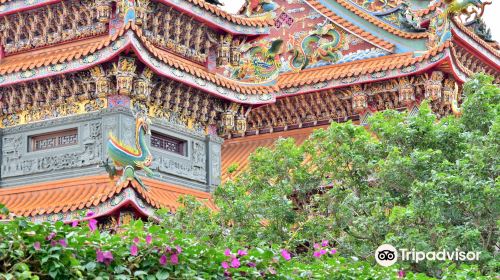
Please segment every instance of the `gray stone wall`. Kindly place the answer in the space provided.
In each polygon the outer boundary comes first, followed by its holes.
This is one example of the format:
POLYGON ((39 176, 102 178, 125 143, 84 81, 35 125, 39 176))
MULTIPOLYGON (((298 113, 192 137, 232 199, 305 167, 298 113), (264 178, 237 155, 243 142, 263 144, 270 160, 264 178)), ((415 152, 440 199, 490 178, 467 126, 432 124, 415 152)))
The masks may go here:
MULTIPOLYGON (((1 152, 0 187, 16 186, 75 177, 101 174, 105 173, 103 162, 107 159, 106 144, 110 131, 128 145, 135 146, 135 120, 130 110, 126 108, 112 108, 93 113, 49 120, 7 128, 1 130, 1 152), (78 144, 69 146, 39 151, 28 151, 30 136, 69 129, 78 128, 78 144)), ((211 191, 220 183, 221 149, 222 139, 216 136, 207 136, 202 132, 193 131, 179 124, 170 123, 163 120, 154 120, 150 130, 185 141, 186 145, 186 153, 182 155, 152 147, 151 151, 154 158, 152 169, 157 173, 159 180, 174 184, 206 191, 211 191)))

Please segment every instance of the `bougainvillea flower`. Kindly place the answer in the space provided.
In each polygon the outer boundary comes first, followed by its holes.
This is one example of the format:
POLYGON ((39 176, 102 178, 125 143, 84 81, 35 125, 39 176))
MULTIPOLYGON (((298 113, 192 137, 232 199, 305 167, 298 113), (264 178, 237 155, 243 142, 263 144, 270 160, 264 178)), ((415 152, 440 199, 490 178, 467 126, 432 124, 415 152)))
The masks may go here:
POLYGON ((90 219, 89 221, 88 219, 88 224, 89 228, 91 231, 95 231, 97 229, 97 225, 98 221, 95 219, 90 219))
POLYGON ((90 211, 88 211, 86 215, 86 217, 90 217, 94 215, 94 212, 90 211))
POLYGON ((229 256, 231 255, 231 252, 229 248, 227 248, 226 250, 225 248, 224 255, 229 256))
POLYGON ((41 248, 40 242, 35 242, 33 246, 36 251, 40 250, 41 248))
POLYGON ((170 259, 172 263, 172 264, 177 265, 179 261, 178 260, 178 255, 176 254, 172 254, 174 255, 171 255, 170 259))
POLYGON ((51 232, 46 238, 47 241, 52 240, 52 238, 54 238, 56 234, 55 232, 51 232))
POLYGON ((53 247, 57 245, 57 241, 55 240, 51 240, 50 245, 53 247))
POLYGON ((133 240, 134 243, 137 244, 141 241, 140 240, 138 237, 135 237, 133 240))
POLYGON ((313 253, 313 257, 318 258, 322 257, 321 256, 321 255, 320 251, 316 251, 313 253))
POLYGON ((335 249, 331 249, 330 252, 330 254, 336 254, 337 252, 337 250, 335 249))
POLYGON ((113 260, 113 256, 111 252, 109 251, 104 251, 104 252, 98 249, 96 252, 96 258, 97 262, 106 263, 104 264, 109 265, 113 260))
POLYGON ((239 268, 240 267, 240 263, 238 259, 237 258, 233 258, 231 262, 231 267, 235 268, 239 268))
POLYGON ((221 263, 221 265, 224 269, 228 269, 229 268, 229 264, 228 263, 224 261, 224 262, 221 263))
POLYGON ((291 255, 290 254, 287 250, 283 249, 281 251, 281 255, 284 259, 288 261, 289 260, 291 259, 291 255))
POLYGON ((166 264, 167 262, 167 257, 164 255, 162 255, 159 260, 159 262, 162 266, 166 264))
POLYGON ((316 243, 313 245, 314 249, 319 249, 320 248, 320 244, 316 243))
POLYGON ((406 273, 402 270, 401 270, 399 271, 398 272, 398 278, 404 278, 405 274, 406 273))
POLYGON ((78 220, 74 220, 74 222, 73 220, 71 226, 74 227, 78 226, 78 220))
POLYGON ((323 249, 322 248, 319 252, 321 256, 322 255, 327 254, 327 251, 323 249))
POLYGON ((179 254, 182 252, 182 248, 180 246, 176 246, 176 249, 179 254))
POLYGON ((60 245, 65 248, 68 246, 66 239, 60 239, 59 242, 60 245))
POLYGON ((244 256, 248 254, 248 252, 247 251, 243 249, 244 250, 238 250, 238 255, 240 256, 244 256))
POLYGON ((102 251, 98 249, 96 252, 96 261, 99 262, 103 263, 104 262, 104 258, 103 253, 102 251))
POLYGON ((131 245, 130 248, 130 253, 132 256, 136 256, 138 253, 138 247, 134 244, 135 245, 131 245))
POLYGON ((327 247, 329 245, 329 241, 327 240, 323 240, 321 244, 323 247, 327 247))
POLYGON ((249 267, 256 267, 256 263, 252 262, 248 262, 247 265, 249 267))
POLYGON ((152 240, 152 236, 148 234, 146 237, 146 239, 145 239, 147 244, 151 244, 152 240))

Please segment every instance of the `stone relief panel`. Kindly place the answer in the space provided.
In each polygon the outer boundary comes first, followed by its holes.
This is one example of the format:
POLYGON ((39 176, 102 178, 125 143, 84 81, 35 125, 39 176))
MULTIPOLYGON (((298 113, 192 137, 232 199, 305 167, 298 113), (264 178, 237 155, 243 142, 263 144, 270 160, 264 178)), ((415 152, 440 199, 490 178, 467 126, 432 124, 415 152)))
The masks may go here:
MULTIPOLYGON (((48 132, 43 130, 39 131, 35 130, 12 135, 5 135, 3 138, 3 152, 2 171, 1 178, 7 178, 17 176, 29 175, 39 173, 63 170, 82 167, 99 164, 102 160, 103 148, 102 129, 102 125, 100 121, 94 121, 86 123, 76 124, 72 127, 78 127, 80 142, 76 145, 65 147, 33 152, 28 152, 28 138, 32 135, 48 132)), ((59 128, 54 128, 55 132, 59 128)))
POLYGON ((153 162, 153 168, 161 172, 205 183, 207 182, 206 157, 206 143, 200 141, 189 139, 191 140, 187 140, 188 148, 187 156, 183 156, 172 153, 161 151, 154 149, 152 151, 154 159, 153 162))

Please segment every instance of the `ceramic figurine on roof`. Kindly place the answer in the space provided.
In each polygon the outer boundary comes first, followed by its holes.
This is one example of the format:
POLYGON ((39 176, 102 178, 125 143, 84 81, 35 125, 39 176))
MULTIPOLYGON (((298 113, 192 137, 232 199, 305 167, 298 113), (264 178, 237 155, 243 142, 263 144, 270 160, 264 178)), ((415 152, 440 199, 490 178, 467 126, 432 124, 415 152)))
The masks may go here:
POLYGON ((485 6, 491 4, 491 2, 480 0, 444 0, 447 6, 446 10, 447 14, 451 14, 453 15, 457 14, 466 15, 465 19, 466 23, 470 18, 476 19, 474 18, 481 18, 484 13, 485 6))
POLYGON ((420 17, 416 16, 414 12, 409 8, 409 6, 406 2, 402 2, 398 16, 399 21, 402 27, 407 30, 413 32, 422 32, 426 30, 427 29, 422 26, 423 22, 423 21, 420 17))
POLYGON ((273 80, 277 77, 281 66, 280 56, 283 52, 283 40, 277 39, 270 42, 265 40, 260 41, 254 44, 247 46, 248 49, 243 54, 244 58, 238 67, 237 66, 231 75, 241 81, 253 83, 260 83, 273 80))
POLYGON ((317 61, 336 62, 342 58, 342 54, 340 50, 342 49, 345 42, 344 38, 345 36, 344 32, 335 28, 332 24, 327 24, 323 26, 319 26, 316 30, 311 31, 298 40, 296 43, 291 42, 289 46, 289 52, 294 53, 291 57, 290 65, 294 71, 299 71, 311 64, 314 65, 317 61))
POLYGON ((245 0, 245 3, 240 10, 240 13, 250 17, 250 16, 259 15, 271 12, 275 10, 280 6, 274 2, 276 1, 270 0, 245 0))
POLYGON ((132 147, 125 144, 110 133, 108 142, 107 143, 107 150, 109 158, 112 160, 113 165, 111 165, 106 162, 105 167, 111 179, 118 175, 121 177, 116 183, 119 187, 133 180, 137 181, 146 191, 147 188, 139 177, 137 173, 138 170, 143 170, 148 177, 154 177, 154 172, 149 167, 151 166, 153 158, 149 148, 149 144, 146 143, 146 135, 151 135, 150 127, 151 123, 150 119, 145 116, 137 116, 135 126, 135 147, 132 147))

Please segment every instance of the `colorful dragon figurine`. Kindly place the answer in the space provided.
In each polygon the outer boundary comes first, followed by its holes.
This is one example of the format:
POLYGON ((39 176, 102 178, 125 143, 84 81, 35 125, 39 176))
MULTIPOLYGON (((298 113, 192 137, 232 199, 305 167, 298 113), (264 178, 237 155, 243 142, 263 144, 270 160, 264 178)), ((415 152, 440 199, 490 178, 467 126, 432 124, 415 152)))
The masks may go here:
POLYGON ((474 14, 474 19, 481 18, 484 12, 485 6, 490 4, 493 2, 484 2, 481 0, 447 0, 443 1, 447 4, 446 14, 459 14, 466 15, 465 21, 467 22, 474 14), (469 8, 472 7, 472 9, 469 8))
POLYGON ((344 40, 344 34, 340 31, 336 30, 331 24, 327 24, 311 32, 299 40, 298 46, 290 45, 289 48, 293 54, 291 58, 290 65, 293 71, 299 71, 311 64, 315 64, 319 61, 324 61, 334 63, 341 59, 342 55, 341 51, 344 40))
POLYGON ((272 80, 276 78, 279 72, 281 66, 280 55, 282 52, 283 40, 277 39, 271 42, 263 40, 256 45, 249 48, 245 53, 246 60, 239 66, 235 70, 232 75, 241 81, 260 82, 272 80))
POLYGON ((136 171, 143 169, 148 177, 154 177, 154 173, 150 168, 153 159, 146 140, 146 134, 151 134, 150 129, 151 120, 144 116, 136 116, 135 135, 135 148, 125 144, 110 133, 107 145, 107 150, 109 157, 112 161, 113 165, 108 164, 108 162, 105 163, 105 167, 111 179, 113 179, 117 175, 121 176, 116 185, 120 185, 133 180, 137 181, 147 192, 147 188, 137 174, 136 171))

